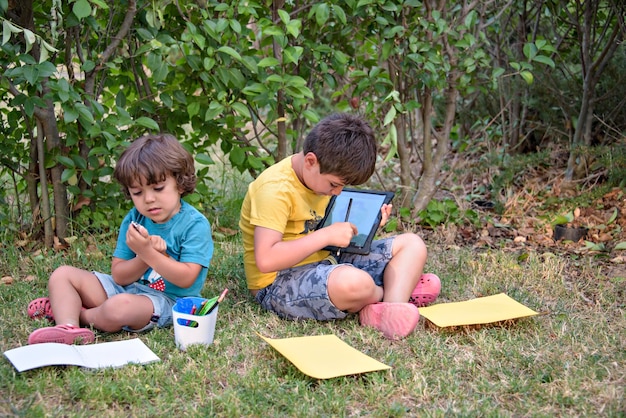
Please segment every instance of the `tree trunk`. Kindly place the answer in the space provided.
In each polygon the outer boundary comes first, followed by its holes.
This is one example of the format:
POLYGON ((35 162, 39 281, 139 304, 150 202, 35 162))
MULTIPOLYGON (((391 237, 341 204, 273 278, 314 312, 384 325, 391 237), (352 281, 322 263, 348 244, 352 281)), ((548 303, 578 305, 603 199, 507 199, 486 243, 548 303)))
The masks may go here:
MULTIPOLYGON (((450 147, 450 137, 456 114, 457 99, 458 93, 457 85, 458 73, 452 72, 448 78, 448 86, 444 92, 445 100, 445 109, 442 132, 436 136, 437 142, 434 152, 431 142, 432 123, 430 119, 430 115, 432 107, 432 95, 428 95, 423 107, 424 129, 424 169, 422 175, 418 181, 417 192, 413 201, 415 214, 426 207, 436 192, 438 187, 437 183, 450 147)), ((454 61, 453 57, 450 61, 454 61)))
POLYGON ((52 214, 50 206, 50 198, 48 194, 48 186, 45 165, 45 156, 46 152, 44 142, 44 130, 41 122, 37 121, 37 135, 35 141, 36 141, 37 159, 38 162, 37 167, 39 174, 40 181, 39 182, 41 190, 40 209, 44 227, 44 244, 48 247, 52 247, 54 243, 54 233, 52 219, 52 214))
POLYGON ((565 173, 565 180, 570 181, 574 179, 580 146, 590 139, 590 135, 585 139, 585 132, 591 132, 591 124, 593 120, 593 103, 596 85, 606 66, 613 56, 618 45, 625 39, 626 27, 623 16, 623 5, 612 4, 610 12, 604 19, 603 27, 596 27, 599 3, 598 1, 589 0, 577 5, 584 8, 582 15, 582 22, 579 21, 581 16, 576 16, 577 20, 572 19, 582 37, 580 49, 582 64, 583 93, 574 134, 571 144, 567 167, 565 173), (601 38, 602 34, 608 34, 605 40, 601 38), (597 45, 602 41, 605 45, 597 45))
MULTIPOLYGON (((287 155, 286 121, 284 106, 284 94, 282 89, 278 91, 277 98, 277 139, 276 162, 284 159, 287 155)), ((284 0, 272 1, 272 18, 275 23, 280 20, 278 13, 278 10, 282 9, 284 5, 284 0)), ((282 64, 282 50, 281 46, 277 42, 275 37, 273 43, 273 53, 275 58, 282 64)))
MULTIPOLYGON (((67 233, 69 218, 69 208, 66 187, 62 180, 62 175, 64 168, 61 164, 55 164, 50 170, 50 177, 53 189, 55 234, 61 243, 64 244, 67 233)), ((53 104, 50 100, 46 100, 46 108, 35 108, 35 115, 41 125, 42 133, 46 140, 46 152, 51 153, 55 150, 61 150, 61 143, 53 104)), ((49 93, 49 89, 44 81, 42 84, 42 97, 49 93)), ((42 200, 45 198, 42 193, 42 200)), ((42 181, 47 180, 43 177, 42 181)))
POLYGON ((411 152, 407 138, 408 125, 406 115, 402 114, 395 118, 393 122, 397 132, 397 150, 400 166, 400 181, 401 185, 400 194, 398 197, 399 207, 406 207, 410 201, 412 182, 410 160, 410 152, 411 152))

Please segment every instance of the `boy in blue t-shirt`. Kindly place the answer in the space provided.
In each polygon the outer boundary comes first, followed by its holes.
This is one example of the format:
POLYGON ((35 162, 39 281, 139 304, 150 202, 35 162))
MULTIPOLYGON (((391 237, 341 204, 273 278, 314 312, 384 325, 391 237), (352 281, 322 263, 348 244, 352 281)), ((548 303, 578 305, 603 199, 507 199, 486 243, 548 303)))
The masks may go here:
POLYGON ((135 205, 123 220, 112 262, 111 275, 83 270, 70 266, 61 266, 51 274, 48 285, 49 297, 36 299, 29 304, 28 313, 32 318, 45 317, 56 322, 56 326, 41 328, 31 332, 28 344, 52 342, 69 344, 94 342, 94 332, 80 325, 92 326, 102 331, 113 332, 123 329, 136 332, 149 330, 155 326, 164 327, 172 325, 172 307, 178 297, 199 296, 205 281, 213 250, 210 225, 207 218, 181 198, 195 189, 196 178, 193 158, 171 134, 141 136, 123 152, 113 173, 135 205))

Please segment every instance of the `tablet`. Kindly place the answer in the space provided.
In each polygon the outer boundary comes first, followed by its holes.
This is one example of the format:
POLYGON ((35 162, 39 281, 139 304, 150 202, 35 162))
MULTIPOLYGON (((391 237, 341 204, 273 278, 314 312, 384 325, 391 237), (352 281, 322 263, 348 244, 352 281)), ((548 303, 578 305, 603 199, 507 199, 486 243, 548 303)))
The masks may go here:
POLYGON ((344 188, 340 194, 332 197, 326 209, 324 218, 318 225, 316 229, 320 229, 336 222, 351 222, 357 227, 358 235, 354 236, 348 247, 340 247, 330 246, 323 249, 337 252, 343 252, 361 254, 365 255, 369 253, 372 241, 380 224, 382 215, 381 210, 382 205, 391 202, 394 196, 394 192, 369 190, 364 190, 344 188))

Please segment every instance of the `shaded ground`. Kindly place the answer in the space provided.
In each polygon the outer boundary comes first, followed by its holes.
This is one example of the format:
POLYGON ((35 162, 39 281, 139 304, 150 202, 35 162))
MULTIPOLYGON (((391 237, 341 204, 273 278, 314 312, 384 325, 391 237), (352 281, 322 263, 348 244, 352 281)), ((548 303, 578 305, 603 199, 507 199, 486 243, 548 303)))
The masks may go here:
MULTIPOLYGON (((600 278, 617 282, 620 294, 626 286, 626 188, 606 188, 602 183, 606 178, 606 168, 601 166, 576 183, 563 182, 564 158, 555 157, 552 164, 530 164, 517 173, 511 183, 502 189, 499 196, 484 195, 469 199, 477 188, 477 184, 493 185, 495 177, 503 174, 494 170, 481 171, 469 166, 461 170, 465 174, 454 178, 454 192, 443 191, 437 198, 453 198, 462 210, 472 210, 478 213, 481 221, 478 226, 467 222, 442 225, 435 228, 419 227, 419 232, 427 241, 429 245, 442 245, 449 248, 472 246, 477 252, 493 249, 517 254, 521 263, 531 252, 550 253, 568 260, 567 267, 563 274, 567 280, 585 275, 587 280, 596 281, 600 278), (568 228, 582 228, 586 234, 579 240, 555 239, 556 223, 568 228)), ((590 303, 595 299, 591 290, 586 297, 590 303)), ((615 295, 624 304, 624 295, 615 295)))

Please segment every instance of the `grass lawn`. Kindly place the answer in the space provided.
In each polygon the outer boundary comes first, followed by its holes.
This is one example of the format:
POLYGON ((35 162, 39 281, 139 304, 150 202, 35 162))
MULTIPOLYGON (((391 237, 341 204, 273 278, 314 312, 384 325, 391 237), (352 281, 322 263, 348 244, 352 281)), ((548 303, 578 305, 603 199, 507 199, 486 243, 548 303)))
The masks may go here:
MULTIPOLYGON (((440 329, 421 318, 417 331, 403 341, 389 342, 372 329, 361 327, 356 316, 337 322, 287 322, 260 309, 248 295, 244 281, 238 236, 216 239, 216 252, 203 296, 215 296, 225 287, 231 289, 226 300, 220 306, 214 343, 207 347, 193 346, 185 353, 176 348, 172 328, 156 330, 139 336, 163 361, 143 366, 129 366, 116 369, 91 370, 74 367, 48 367, 17 373, 5 357, 0 362, 0 416, 450 416, 624 416, 626 412, 625 392, 626 362, 626 319, 624 313, 626 274, 607 275, 593 259, 532 253, 521 262, 514 252, 451 247, 431 243, 427 270, 438 273, 444 283, 440 301, 458 301, 504 292, 542 315, 490 326, 440 329), (324 380, 307 377, 256 334, 274 338, 334 334, 351 346, 392 367, 388 370, 324 380)), ((3 274, 13 277, 13 283, 0 285, 0 350, 5 351, 26 344, 29 333, 46 322, 28 319, 25 308, 31 299, 46 295, 46 280, 53 269, 62 263, 108 272, 114 237, 81 237, 67 252, 40 251, 32 254, 9 245, 2 246, 3 274)), ((137 337, 125 332, 111 334, 96 332, 97 343, 137 337)))

